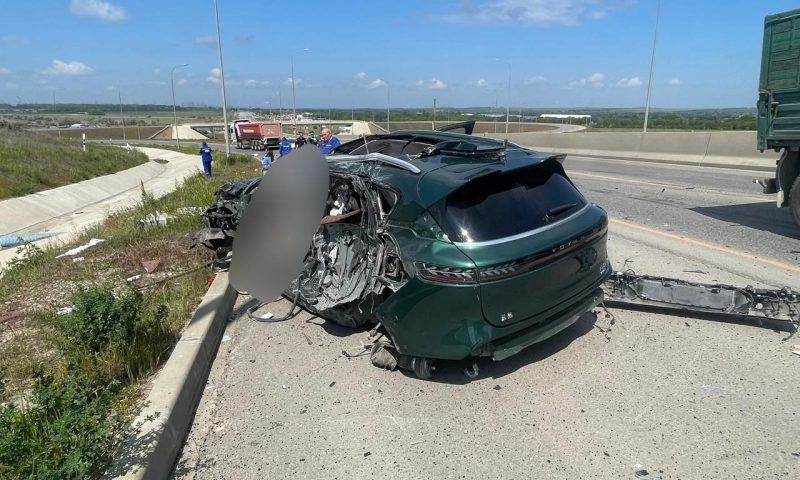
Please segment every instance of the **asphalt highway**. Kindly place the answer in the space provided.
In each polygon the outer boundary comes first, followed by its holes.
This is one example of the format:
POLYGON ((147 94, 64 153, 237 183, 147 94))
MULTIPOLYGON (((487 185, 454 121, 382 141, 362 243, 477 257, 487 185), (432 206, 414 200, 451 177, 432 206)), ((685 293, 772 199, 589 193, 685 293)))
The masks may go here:
MULTIPOLYGON (((341 352, 359 353, 370 342, 366 332, 340 328, 304 312, 284 323, 267 324, 250 321, 244 311, 258 301, 243 295, 231 319, 173 476, 179 479, 335 478, 339 479, 516 478, 757 478, 792 477, 800 457, 800 436, 794 407, 799 357, 791 353, 800 340, 769 329, 684 316, 616 309, 588 314, 567 330, 501 363, 478 358, 479 376, 470 380, 462 371, 474 361, 442 362, 434 380, 424 382, 404 372, 389 372, 372 367, 367 357, 347 358, 341 352)), ((609 255, 617 268, 628 258, 638 272, 709 283, 799 287, 798 234, 786 210, 780 210, 750 182, 765 173, 730 169, 690 167, 606 159, 568 157, 564 166, 587 198, 605 207, 610 214, 609 255)), ((261 308, 281 316, 290 306, 284 299, 261 308)))
POLYGON ((611 217, 675 235, 685 236, 756 256, 773 259, 795 266, 800 265, 800 229, 794 224, 789 210, 775 207, 775 195, 764 195, 753 179, 766 177, 768 173, 725 168, 684 166, 622 160, 568 156, 564 163, 566 171, 587 198, 605 208, 611 217))

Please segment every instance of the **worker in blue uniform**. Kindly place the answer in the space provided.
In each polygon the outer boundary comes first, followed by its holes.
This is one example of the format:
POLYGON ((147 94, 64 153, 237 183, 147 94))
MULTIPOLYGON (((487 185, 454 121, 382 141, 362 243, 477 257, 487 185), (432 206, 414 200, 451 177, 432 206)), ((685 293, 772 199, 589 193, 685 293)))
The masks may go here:
POLYGON ((341 144, 340 140, 335 136, 333 136, 331 130, 327 127, 322 129, 320 142, 319 147, 321 149, 322 153, 326 155, 329 154, 337 147, 341 144))
POLYGON ((283 137, 282 140, 279 145, 279 151, 280 157, 283 157, 291 153, 292 149, 291 143, 285 138, 287 137, 283 137))
POLYGON ((203 142, 199 153, 201 157, 202 162, 205 176, 208 178, 212 176, 211 166, 213 161, 211 148, 208 146, 206 142, 203 142))

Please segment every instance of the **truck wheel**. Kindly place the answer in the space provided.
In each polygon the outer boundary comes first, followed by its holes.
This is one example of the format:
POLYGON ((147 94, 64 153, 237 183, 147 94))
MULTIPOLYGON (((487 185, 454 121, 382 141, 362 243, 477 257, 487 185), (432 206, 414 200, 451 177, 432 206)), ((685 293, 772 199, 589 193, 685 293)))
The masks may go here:
POLYGON ((789 193, 789 207, 793 218, 796 225, 800 228, 800 174, 795 179, 792 185, 791 189, 789 193))

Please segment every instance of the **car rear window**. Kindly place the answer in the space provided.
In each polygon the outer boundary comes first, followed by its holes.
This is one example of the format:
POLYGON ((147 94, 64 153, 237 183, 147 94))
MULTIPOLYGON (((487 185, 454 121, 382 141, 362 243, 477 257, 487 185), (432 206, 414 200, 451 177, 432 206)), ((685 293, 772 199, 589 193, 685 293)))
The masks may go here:
POLYGON ((455 242, 480 242, 494 240, 526 232, 565 218, 576 212, 586 205, 586 201, 564 174, 560 164, 554 161, 548 161, 537 166, 520 171, 490 174, 476 179, 453 192, 444 199, 431 207, 431 213, 451 240, 455 242))

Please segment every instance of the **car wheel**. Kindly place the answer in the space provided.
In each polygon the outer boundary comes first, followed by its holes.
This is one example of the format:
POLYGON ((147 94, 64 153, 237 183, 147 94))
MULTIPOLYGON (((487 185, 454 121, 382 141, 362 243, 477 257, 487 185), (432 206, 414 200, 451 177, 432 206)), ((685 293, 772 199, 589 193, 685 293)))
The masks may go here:
POLYGON ((797 227, 800 228, 800 175, 795 178, 789 193, 789 207, 794 221, 797 227))

